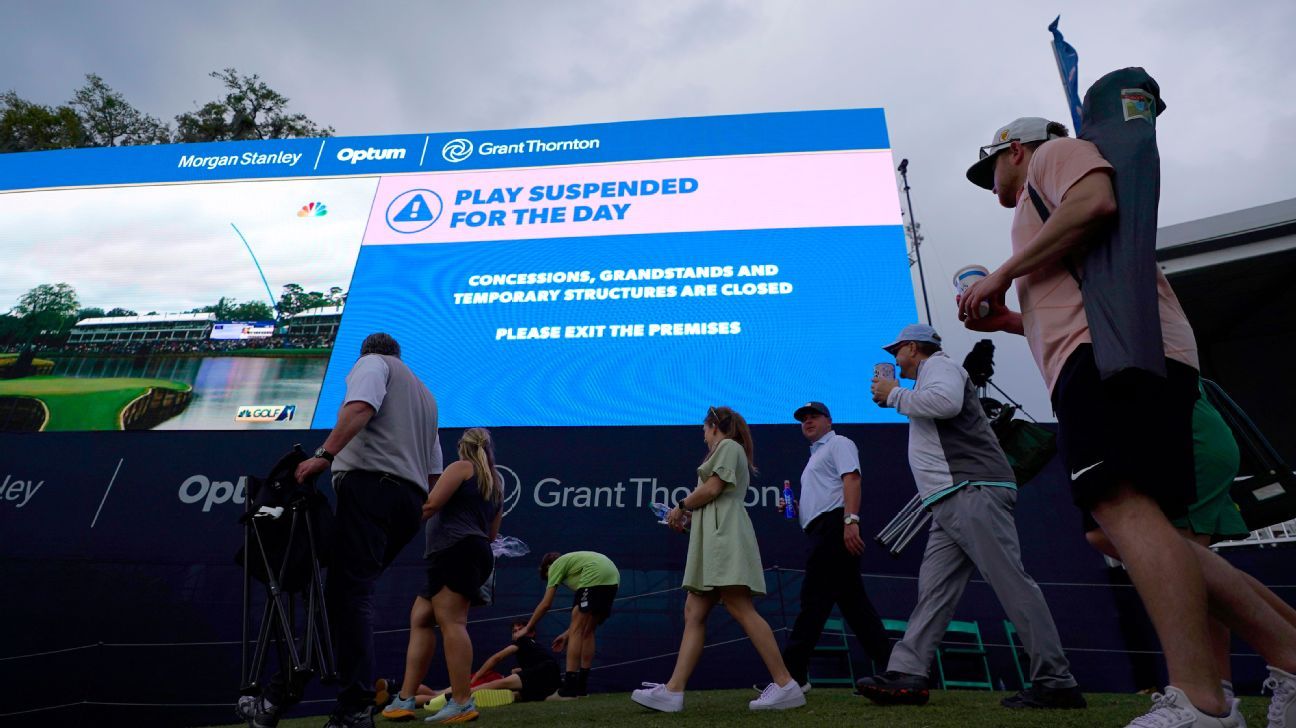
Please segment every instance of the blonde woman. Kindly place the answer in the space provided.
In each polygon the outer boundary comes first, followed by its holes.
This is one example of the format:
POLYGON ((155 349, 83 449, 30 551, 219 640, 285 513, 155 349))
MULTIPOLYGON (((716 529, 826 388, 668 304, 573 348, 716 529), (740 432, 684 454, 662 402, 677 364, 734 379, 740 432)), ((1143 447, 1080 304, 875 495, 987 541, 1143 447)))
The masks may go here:
POLYGON ((633 701, 661 712, 678 712, 683 710, 685 684, 702 656, 708 614, 719 601, 748 635, 771 675, 772 683, 748 706, 753 710, 779 710, 805 706, 805 696, 786 668, 771 628, 755 609, 751 596, 765 594, 765 579, 754 530, 743 503, 754 470, 753 441, 745 418, 729 407, 710 407, 704 420, 703 433, 709 455, 697 470, 698 484, 694 490, 666 515, 670 527, 682 531, 686 514, 691 513, 690 539, 683 586, 688 592, 684 611, 685 629, 674 671, 667 684, 644 683, 646 688, 632 692, 633 701))
POLYGON ((447 467, 431 490, 423 509, 426 525, 427 583, 411 609, 411 631, 402 688, 382 714, 392 720, 408 720, 415 716, 415 693, 431 662, 437 642, 434 627, 440 627, 444 640, 444 654, 452 688, 445 707, 426 721, 435 723, 464 722, 477 718, 477 710, 470 689, 472 646, 466 627, 468 611, 478 597, 494 566, 490 543, 498 536, 502 515, 502 479, 496 467, 491 436, 485 428, 466 429, 458 444, 459 460, 447 467))

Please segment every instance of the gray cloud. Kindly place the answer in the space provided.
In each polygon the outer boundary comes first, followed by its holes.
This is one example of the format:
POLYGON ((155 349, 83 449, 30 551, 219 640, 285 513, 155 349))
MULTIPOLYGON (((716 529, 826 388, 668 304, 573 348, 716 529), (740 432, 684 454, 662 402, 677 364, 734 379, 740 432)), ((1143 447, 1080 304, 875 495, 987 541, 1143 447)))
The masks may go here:
MULTIPOLYGON (((8 41, 0 50, 0 87, 46 103, 64 101, 88 71, 98 72, 144 110, 167 119, 218 93, 207 71, 228 66, 259 73, 309 115, 347 135, 465 130, 728 113, 885 106, 897 160, 909 157, 915 209, 926 236, 924 256, 936 321, 958 355, 975 340, 953 320, 949 275, 965 263, 996 265, 1006 257, 1009 214, 962 175, 996 126, 1019 115, 1045 115, 1069 122, 1045 28, 1053 13, 1025 0, 997 3, 727 2, 723 0, 618 2, 347 3, 336 0, 313 3, 28 3, 7 9, 8 41)), ((1170 108, 1158 123, 1163 163, 1162 225, 1296 196, 1289 131, 1296 120, 1296 93, 1290 35, 1296 24, 1296 5, 1278 0, 1238 3, 1161 0, 1148 3, 1064 3, 1061 28, 1080 54, 1082 87, 1110 68, 1141 64, 1159 79, 1170 108)), ((1022 341, 998 336, 1002 377, 1039 417, 1050 410, 1022 341)))

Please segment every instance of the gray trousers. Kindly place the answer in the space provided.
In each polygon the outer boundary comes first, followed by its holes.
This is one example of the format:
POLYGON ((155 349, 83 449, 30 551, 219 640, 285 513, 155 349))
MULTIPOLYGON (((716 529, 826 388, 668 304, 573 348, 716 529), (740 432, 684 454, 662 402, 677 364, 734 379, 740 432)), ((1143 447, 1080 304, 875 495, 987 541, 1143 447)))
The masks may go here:
POLYGON ((913 675, 927 675, 937 647, 943 636, 974 568, 980 571, 1017 629, 1030 661, 1029 680, 1050 689, 1076 686, 1055 625, 1039 587, 1023 569, 1013 511, 1017 495, 1014 489, 991 486, 967 486, 932 505, 933 523, 919 573, 918 602, 909 619, 904 638, 894 647, 887 669, 913 675))

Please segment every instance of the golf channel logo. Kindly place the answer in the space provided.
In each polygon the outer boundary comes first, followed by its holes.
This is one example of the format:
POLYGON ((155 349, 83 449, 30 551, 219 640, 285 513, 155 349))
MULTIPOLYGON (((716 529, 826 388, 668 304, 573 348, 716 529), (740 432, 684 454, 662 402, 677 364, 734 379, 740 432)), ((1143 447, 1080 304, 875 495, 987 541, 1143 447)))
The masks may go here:
POLYGON ((457 138, 448 142, 443 146, 442 153, 443 158, 448 162, 453 163, 459 163, 464 161, 472 155, 474 150, 474 145, 470 140, 463 138, 457 138))
POLYGON ((431 227, 439 218, 443 210, 443 201, 436 192, 426 189, 413 189, 404 192, 394 198, 389 204, 385 213, 386 222, 391 229, 402 234, 414 234, 431 227))
POLYGON ((297 217, 321 217, 327 215, 327 206, 322 202, 311 202, 303 206, 297 213, 297 217))
POLYGON ((239 405, 235 419, 236 422, 251 423, 290 422, 294 419, 296 405, 239 405))

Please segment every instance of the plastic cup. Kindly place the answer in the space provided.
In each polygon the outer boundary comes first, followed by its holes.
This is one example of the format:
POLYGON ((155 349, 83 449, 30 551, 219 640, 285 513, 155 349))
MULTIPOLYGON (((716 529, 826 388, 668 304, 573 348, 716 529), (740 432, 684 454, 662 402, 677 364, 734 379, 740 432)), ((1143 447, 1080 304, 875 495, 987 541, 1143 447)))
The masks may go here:
POLYGON ((895 364, 884 362, 875 364, 874 369, 874 379, 896 379, 895 364))
MULTIPOLYGON (((954 274, 953 281, 957 296, 962 296, 965 291, 975 283, 987 277, 989 273, 988 269, 979 265, 969 265, 960 269, 954 274)), ((990 314, 990 305, 988 301, 982 301, 978 310, 979 318, 990 314)))

